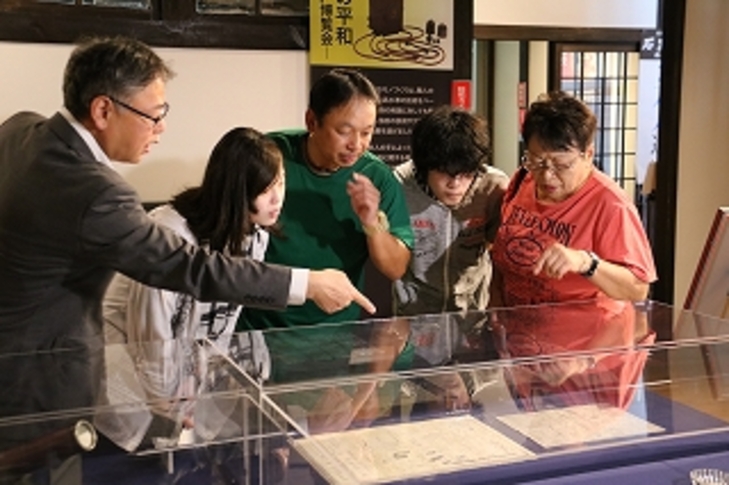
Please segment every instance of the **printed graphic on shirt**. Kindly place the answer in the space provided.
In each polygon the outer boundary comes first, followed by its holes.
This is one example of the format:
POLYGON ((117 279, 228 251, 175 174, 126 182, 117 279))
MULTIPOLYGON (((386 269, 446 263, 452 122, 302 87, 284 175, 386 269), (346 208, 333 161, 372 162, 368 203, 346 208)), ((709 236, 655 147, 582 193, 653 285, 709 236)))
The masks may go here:
MULTIPOLYGON (((559 300, 558 282, 534 275, 532 271, 538 259, 547 248, 557 242, 569 247, 572 243, 577 228, 576 224, 553 217, 546 217, 528 210, 518 205, 514 205, 499 230, 500 245, 495 249, 494 259, 511 275, 505 282, 506 295, 509 304, 526 304, 559 300)), ((565 279, 570 280, 573 275, 566 275, 565 279)))
POLYGON ((569 247, 576 229, 575 224, 548 217, 543 217, 516 205, 502 227, 501 235, 504 239, 504 251, 511 264, 516 266, 532 268, 546 248, 557 242, 569 247))
POLYGON ((459 244, 465 249, 471 249, 476 248, 480 249, 484 248, 484 240, 486 221, 485 217, 473 217, 464 221, 463 226, 458 236, 459 244))
POLYGON ((206 336, 214 339, 224 333, 226 329, 235 325, 237 305, 229 303, 212 302, 208 311, 201 314, 200 337, 206 336))

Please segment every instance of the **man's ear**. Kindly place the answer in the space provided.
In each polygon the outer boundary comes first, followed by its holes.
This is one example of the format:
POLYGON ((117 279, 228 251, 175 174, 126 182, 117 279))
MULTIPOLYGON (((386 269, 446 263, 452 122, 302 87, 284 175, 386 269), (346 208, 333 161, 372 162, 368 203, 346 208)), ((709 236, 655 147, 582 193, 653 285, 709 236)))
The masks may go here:
POLYGON ((88 122, 91 124, 90 128, 92 132, 95 130, 105 130, 108 126, 110 117, 114 114, 112 112, 114 109, 113 102, 109 97, 100 95, 95 97, 91 102, 89 112, 89 118, 88 122))
POLYGON ((306 128, 309 133, 313 133, 316 129, 318 125, 317 118, 315 114, 311 109, 307 109, 305 116, 306 128))

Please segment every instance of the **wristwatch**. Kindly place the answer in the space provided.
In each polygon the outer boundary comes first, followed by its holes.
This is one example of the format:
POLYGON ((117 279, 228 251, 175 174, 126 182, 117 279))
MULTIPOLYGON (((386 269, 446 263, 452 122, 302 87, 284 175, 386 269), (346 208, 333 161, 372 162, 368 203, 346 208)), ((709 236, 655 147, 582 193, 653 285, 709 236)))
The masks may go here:
POLYGON ((368 236, 372 236, 374 234, 384 232, 389 232, 390 225, 387 216, 384 212, 380 210, 377 214, 377 221, 375 225, 363 225, 363 229, 364 233, 368 236))
POLYGON ((601 260, 594 252, 590 251, 586 251, 587 255, 591 258, 591 262, 589 268, 585 272, 581 273, 581 275, 588 278, 593 276, 596 271, 599 264, 601 260))

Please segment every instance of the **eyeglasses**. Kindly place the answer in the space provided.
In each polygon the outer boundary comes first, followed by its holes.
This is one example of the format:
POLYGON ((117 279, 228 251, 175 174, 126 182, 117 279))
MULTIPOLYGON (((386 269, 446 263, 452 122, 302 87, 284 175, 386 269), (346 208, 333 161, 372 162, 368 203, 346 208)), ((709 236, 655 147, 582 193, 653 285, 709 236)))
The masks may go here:
POLYGON ((538 158, 534 156, 527 151, 525 151, 521 158, 521 162, 522 166, 531 172, 550 170, 556 174, 562 173, 572 168, 579 159, 586 154, 583 152, 579 152, 578 155, 569 160, 565 160, 566 157, 562 155, 554 155, 550 157, 544 157, 538 158))
POLYGON ((438 173, 452 181, 457 182, 465 182, 463 181, 469 182, 478 175, 478 171, 470 172, 463 172, 456 174, 450 174, 446 172, 438 170, 434 170, 438 173))
POLYGON ((156 125, 166 117, 168 113, 170 108, 169 104, 165 102, 162 106, 162 113, 158 116, 155 117, 135 108, 128 104, 119 100, 112 96, 108 96, 112 101, 114 103, 140 116, 153 122, 154 125, 156 125))

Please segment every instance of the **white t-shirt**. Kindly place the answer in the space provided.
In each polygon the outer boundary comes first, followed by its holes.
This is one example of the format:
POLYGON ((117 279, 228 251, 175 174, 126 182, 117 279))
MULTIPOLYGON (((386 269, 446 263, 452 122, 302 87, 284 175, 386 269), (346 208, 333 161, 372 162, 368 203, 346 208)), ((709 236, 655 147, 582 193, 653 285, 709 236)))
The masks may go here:
MULTIPOLYGON (((201 302, 186 294, 150 287, 117 273, 109 285, 103 303, 104 330, 106 345, 106 385, 102 403, 114 406, 95 416, 95 424, 100 431, 122 448, 132 452, 138 447, 152 422, 153 413, 177 422, 195 416, 195 431, 204 435, 215 434, 225 421, 225 413, 205 413, 219 416, 218 424, 204 423, 192 397, 207 392, 200 377, 205 375, 207 356, 202 354, 204 347, 196 343, 201 339, 209 338, 221 353, 229 353, 231 341, 235 342, 234 358, 253 378, 266 379, 270 374, 270 357, 262 332, 255 331, 233 336, 241 305, 224 302, 201 302)), ((150 216, 158 223, 169 228, 192 244, 199 244, 182 217, 171 205, 163 205, 150 212, 150 216)), ((268 242, 268 233, 259 227, 244 243, 247 256, 259 261, 263 259, 268 242)), ((204 403, 210 399, 198 399, 204 403)))

